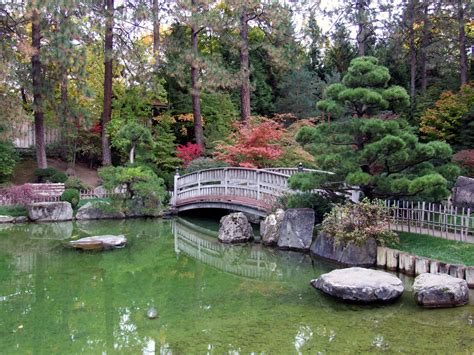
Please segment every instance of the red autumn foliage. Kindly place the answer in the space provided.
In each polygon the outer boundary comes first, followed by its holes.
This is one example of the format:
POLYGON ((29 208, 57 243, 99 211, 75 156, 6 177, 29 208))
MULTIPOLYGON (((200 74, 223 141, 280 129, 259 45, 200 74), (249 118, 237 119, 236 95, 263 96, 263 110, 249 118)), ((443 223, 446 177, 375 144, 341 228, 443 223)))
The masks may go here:
POLYGON ((235 124, 235 132, 227 139, 232 143, 226 144, 220 144, 215 147, 217 151, 215 154, 216 159, 223 161, 233 166, 237 166, 251 168, 260 168, 269 166, 270 160, 278 159, 284 152, 280 145, 283 133, 283 125, 268 119, 253 117, 248 122, 235 124))
POLYGON ((185 145, 178 145, 177 150, 176 156, 183 161, 183 167, 187 167, 191 161, 202 156, 204 150, 203 146, 189 142, 185 145))
POLYGON ((453 155, 453 156, 452 160, 461 167, 465 169, 468 176, 474 176, 474 149, 468 149, 466 150, 462 150, 453 155))

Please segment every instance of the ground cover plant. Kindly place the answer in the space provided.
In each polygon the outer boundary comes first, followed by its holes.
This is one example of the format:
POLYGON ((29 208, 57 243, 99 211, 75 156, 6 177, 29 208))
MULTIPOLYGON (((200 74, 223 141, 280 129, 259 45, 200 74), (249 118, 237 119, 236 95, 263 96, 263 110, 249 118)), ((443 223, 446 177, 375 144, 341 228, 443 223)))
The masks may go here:
POLYGON ((399 232, 399 243, 389 243, 387 246, 416 255, 434 259, 448 263, 474 266, 474 244, 449 240, 431 236, 405 232, 399 232))

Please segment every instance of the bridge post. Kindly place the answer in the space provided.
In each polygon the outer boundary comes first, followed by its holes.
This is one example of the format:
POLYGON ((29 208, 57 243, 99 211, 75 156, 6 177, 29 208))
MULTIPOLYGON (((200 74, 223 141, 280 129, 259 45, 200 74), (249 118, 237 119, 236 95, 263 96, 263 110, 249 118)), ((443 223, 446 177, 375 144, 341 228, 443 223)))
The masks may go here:
POLYGON ((226 168, 224 168, 224 181, 225 195, 229 194, 228 193, 228 169, 226 168))
POLYGON ((257 170, 256 172, 256 176, 257 192, 257 200, 260 200, 260 170, 257 170))
POLYGON ((177 197, 178 187, 178 181, 180 176, 179 172, 179 168, 177 166, 176 168, 174 178, 174 189, 173 193, 172 206, 176 206, 177 197))

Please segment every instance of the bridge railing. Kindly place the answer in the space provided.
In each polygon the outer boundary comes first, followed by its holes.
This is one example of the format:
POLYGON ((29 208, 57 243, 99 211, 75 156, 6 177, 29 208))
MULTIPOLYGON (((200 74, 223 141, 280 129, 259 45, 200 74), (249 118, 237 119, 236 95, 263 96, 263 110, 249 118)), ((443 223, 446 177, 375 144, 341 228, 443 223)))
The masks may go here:
POLYGON ((265 204, 271 204, 283 193, 289 190, 288 185, 288 175, 262 169, 254 169, 231 167, 202 170, 181 176, 175 175, 175 181, 173 203, 175 205, 195 199, 206 197, 213 197, 230 198, 235 197, 255 200, 260 201, 265 204))

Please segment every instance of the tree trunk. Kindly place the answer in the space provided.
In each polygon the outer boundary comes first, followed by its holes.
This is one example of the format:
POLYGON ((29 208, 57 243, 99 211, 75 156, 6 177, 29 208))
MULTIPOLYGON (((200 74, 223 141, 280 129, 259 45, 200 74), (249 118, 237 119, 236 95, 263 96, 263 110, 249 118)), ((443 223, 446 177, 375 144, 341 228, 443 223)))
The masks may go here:
POLYGON ((414 29, 415 17, 415 0, 410 0, 409 3, 408 14, 409 12, 409 42, 410 64, 410 96, 411 108, 413 109, 415 105, 416 87, 416 69, 417 63, 415 41, 415 33, 414 29))
POLYGON ((130 164, 134 164, 134 155, 135 153, 136 145, 137 144, 133 143, 132 144, 129 155, 130 155, 129 158, 130 164))
MULTIPOLYGON (((60 85, 60 109, 61 145, 61 156, 63 160, 71 161, 68 160, 69 142, 70 137, 69 130, 69 113, 68 90, 68 72, 67 67, 64 61, 60 65, 60 74, 61 78, 60 85)), ((60 19, 58 31, 64 33, 64 27, 68 27, 67 26, 68 17, 66 12, 65 7, 60 7, 60 19)))
POLYGON ((41 28, 40 25, 40 15, 38 10, 35 6, 35 1, 33 1, 32 20, 32 46, 34 50, 34 53, 31 59, 32 69, 33 95, 34 118, 35 124, 35 131, 36 153, 38 168, 42 169, 47 168, 47 162, 45 146, 45 141, 44 118, 42 103, 42 75, 40 55, 41 28))
POLYGON ((466 50, 466 43, 465 26, 464 9, 464 5, 463 0, 458 0, 458 16, 459 34, 458 41, 459 39, 460 61, 460 79, 461 85, 467 84, 468 79, 468 66, 466 50))
MULTIPOLYGON (((193 56, 191 66, 192 99, 192 108, 193 112, 194 124, 195 139, 197 144, 204 147, 204 139, 201 114, 200 99, 199 69, 198 64, 198 37, 199 29, 198 29, 194 19, 193 18, 191 28, 191 40, 193 56)), ((193 12, 195 11, 196 4, 196 0, 192 0, 192 4, 193 12)))
POLYGON ((426 92, 428 82, 427 73, 427 48, 429 44, 429 38, 430 28, 428 12, 429 10, 429 3, 425 0, 423 6, 423 25, 421 45, 421 56, 420 60, 421 64, 421 89, 423 93, 426 92))
POLYGON ((357 42, 358 50, 358 55, 361 56, 365 56, 366 29, 365 9, 366 5, 364 1, 365 0, 357 0, 356 7, 357 15, 357 24, 358 30, 356 38, 357 42))
POLYGON ((241 87, 241 121, 247 121, 250 116, 251 112, 250 97, 250 78, 249 57, 248 24, 248 18, 247 9, 244 7, 242 10, 240 21, 240 38, 241 36, 240 54, 241 80, 242 80, 241 87))
POLYGON ((60 122, 61 126, 61 154, 63 159, 68 159, 69 131, 69 113, 68 90, 68 86, 67 69, 62 64, 61 69, 61 80, 60 85, 61 105, 61 118, 60 122))
POLYGON ((113 38, 114 16, 114 0, 105 0, 106 21, 104 55, 104 67, 105 71, 104 76, 104 96, 102 122, 102 165, 106 166, 111 164, 111 152, 109 138, 106 131, 106 127, 111 118, 112 104, 112 84, 113 54, 113 38))
POLYGON ((155 71, 158 72, 160 64, 160 54, 159 56, 161 42, 160 41, 160 27, 159 4, 159 0, 153 0, 152 6, 153 18, 153 52, 155 63, 155 71))

